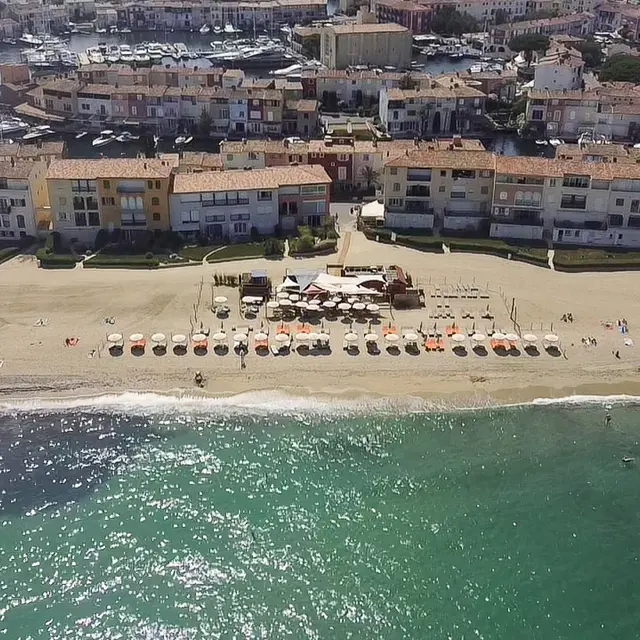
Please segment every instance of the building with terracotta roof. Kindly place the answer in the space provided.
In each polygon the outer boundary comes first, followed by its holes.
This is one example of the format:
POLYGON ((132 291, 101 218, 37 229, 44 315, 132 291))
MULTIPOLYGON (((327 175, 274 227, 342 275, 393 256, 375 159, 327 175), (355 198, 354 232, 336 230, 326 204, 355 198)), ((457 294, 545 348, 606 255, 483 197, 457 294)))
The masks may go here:
POLYGON ((169 155, 158 159, 137 158, 66 160, 53 160, 46 175, 54 229, 62 234, 67 240, 75 239, 92 244, 100 228, 111 232, 118 229, 124 237, 133 238, 138 231, 162 231, 170 228, 168 201, 173 170, 178 167, 178 155, 169 155))
POLYGON ((63 141, 44 141, 40 139, 34 144, 19 143, 15 144, 10 144, 4 143, 0 144, 0 161, 21 160, 42 161, 48 166, 53 159, 63 159, 66 155, 66 143, 63 141))
POLYGON ((493 27, 490 32, 492 44, 497 45, 507 45, 514 38, 518 36, 539 34, 548 36, 561 35, 584 36, 594 32, 595 22, 594 13, 584 12, 559 16, 551 18, 528 21, 510 22, 493 27))
POLYGON ((582 88, 583 82, 584 63, 581 53, 574 49, 561 45, 554 45, 547 50, 544 56, 539 58, 534 68, 534 89, 561 90, 576 90, 582 88))
POLYGON ((38 221, 46 216, 46 209, 49 203, 46 181, 47 166, 43 161, 31 161, 11 158, 0 162, 0 239, 15 238, 37 235, 38 221))
POLYGON ((330 69, 344 69, 350 66, 367 65, 384 67, 389 65, 399 69, 410 69, 411 61, 412 35, 410 31, 402 25, 391 23, 358 24, 358 22, 327 26, 322 29, 320 45, 320 61, 330 69))
POLYGON ((253 227, 262 235, 273 234, 278 226, 286 231, 293 231, 297 225, 321 226, 329 211, 330 178, 320 165, 305 165, 258 169, 228 170, 217 172, 182 173, 175 176, 170 205, 172 228, 186 235, 200 234, 215 239, 228 238, 231 242, 249 239, 253 227))

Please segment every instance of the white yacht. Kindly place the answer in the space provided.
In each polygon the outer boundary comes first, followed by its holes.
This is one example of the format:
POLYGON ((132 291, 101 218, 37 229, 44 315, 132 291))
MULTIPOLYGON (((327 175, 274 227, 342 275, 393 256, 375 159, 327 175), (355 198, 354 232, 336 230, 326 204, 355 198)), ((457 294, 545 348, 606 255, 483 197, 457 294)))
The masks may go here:
POLYGON ((19 38, 19 42, 26 45, 31 46, 39 46, 43 44, 43 40, 29 33, 25 33, 19 38))
POLYGON ((99 147, 104 146, 114 141, 116 138, 112 130, 104 130, 100 132, 100 136, 96 138, 92 141, 92 147, 99 147))
POLYGON ((40 125, 31 129, 22 137, 23 141, 28 140, 37 139, 49 135, 53 134, 54 132, 49 125, 40 125))
POLYGON ((5 134, 25 130, 29 128, 28 124, 17 118, 8 118, 8 119, 0 121, 0 133, 5 134))
POLYGON ((211 30, 210 26, 206 24, 204 24, 200 29, 200 34, 205 35, 207 35, 211 30))
POLYGON ((127 131, 123 131, 121 134, 116 137, 116 141, 120 142, 121 143, 127 143, 127 142, 139 140, 140 136, 138 136, 134 135, 127 131))

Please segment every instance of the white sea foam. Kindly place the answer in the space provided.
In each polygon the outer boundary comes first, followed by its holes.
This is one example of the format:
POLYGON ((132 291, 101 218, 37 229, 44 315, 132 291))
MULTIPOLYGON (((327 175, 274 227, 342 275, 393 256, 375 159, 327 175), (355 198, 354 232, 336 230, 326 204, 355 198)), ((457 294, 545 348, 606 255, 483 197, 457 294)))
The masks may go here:
POLYGON ((0 403, 0 413, 11 413, 22 411, 109 411, 141 416, 191 413, 198 414, 252 414, 256 415, 287 414, 344 415, 348 414, 444 412, 507 408, 523 408, 529 406, 555 406, 640 404, 640 396, 622 395, 578 395, 555 398, 537 398, 530 402, 514 403, 496 403, 484 398, 467 397, 464 402, 455 404, 445 401, 429 401, 411 396, 342 398, 338 396, 298 395, 274 390, 242 393, 230 396, 212 397, 161 394, 148 392, 128 392, 117 394, 58 399, 44 398, 19 399, 0 403))

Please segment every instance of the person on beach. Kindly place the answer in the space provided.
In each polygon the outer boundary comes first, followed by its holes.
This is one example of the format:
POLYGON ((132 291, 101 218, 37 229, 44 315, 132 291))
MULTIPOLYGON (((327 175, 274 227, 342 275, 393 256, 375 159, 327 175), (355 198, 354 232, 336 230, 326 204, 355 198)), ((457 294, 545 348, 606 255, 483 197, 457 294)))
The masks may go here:
POLYGON ((605 416, 605 426, 610 426, 611 420, 612 418, 610 413, 607 409, 605 416))
POLYGON ((194 381, 198 387, 202 388, 204 385, 204 380, 203 376, 200 371, 196 371, 194 378, 194 381))

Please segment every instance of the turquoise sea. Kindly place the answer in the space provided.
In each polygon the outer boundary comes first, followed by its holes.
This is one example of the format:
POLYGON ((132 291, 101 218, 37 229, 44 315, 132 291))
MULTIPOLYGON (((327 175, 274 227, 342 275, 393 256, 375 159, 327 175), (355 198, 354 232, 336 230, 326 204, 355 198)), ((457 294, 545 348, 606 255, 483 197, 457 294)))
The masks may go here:
POLYGON ((613 404, 611 425, 604 426, 604 402, 533 405, 465 411, 439 411, 401 403, 340 405, 267 394, 253 402, 228 400, 176 401, 156 396, 112 398, 108 401, 6 407, 0 414, 0 637, 8 640, 283 638, 306 639, 628 639, 640 637, 640 424, 640 411, 633 403, 613 404), (638 456, 638 465, 621 462, 624 455, 638 456))

